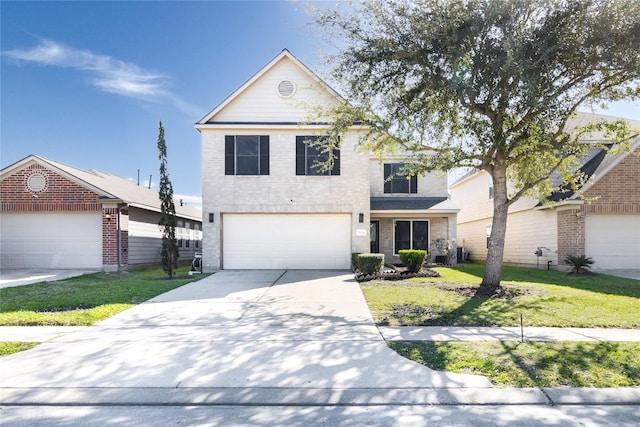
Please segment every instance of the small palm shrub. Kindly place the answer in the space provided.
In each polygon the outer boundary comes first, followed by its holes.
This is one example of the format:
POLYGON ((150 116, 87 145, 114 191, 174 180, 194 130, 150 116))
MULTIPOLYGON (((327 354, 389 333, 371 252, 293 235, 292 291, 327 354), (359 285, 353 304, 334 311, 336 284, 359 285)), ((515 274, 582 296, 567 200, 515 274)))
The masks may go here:
POLYGON ((591 265, 595 263, 591 257, 587 257, 584 255, 569 255, 565 258, 565 262, 572 267, 571 273, 576 274, 583 274, 588 272, 591 265))
POLYGON ((419 272, 421 268, 425 261, 427 252, 424 250, 399 250, 398 254, 401 261, 408 269, 410 272, 415 273, 419 272))

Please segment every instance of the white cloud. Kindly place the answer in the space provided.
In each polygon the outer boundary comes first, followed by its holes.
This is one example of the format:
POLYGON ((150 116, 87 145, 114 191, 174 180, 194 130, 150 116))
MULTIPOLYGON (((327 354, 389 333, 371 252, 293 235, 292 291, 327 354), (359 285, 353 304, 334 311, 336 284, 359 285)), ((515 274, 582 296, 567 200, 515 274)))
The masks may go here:
POLYGON ((188 114, 197 110, 166 89, 168 77, 165 75, 149 71, 133 63, 120 60, 110 56, 97 54, 90 51, 76 49, 51 40, 43 39, 37 46, 26 49, 16 49, 4 51, 3 55, 19 61, 80 70, 87 73, 92 84, 101 90, 110 93, 155 102, 162 100, 170 100, 176 108, 188 114))

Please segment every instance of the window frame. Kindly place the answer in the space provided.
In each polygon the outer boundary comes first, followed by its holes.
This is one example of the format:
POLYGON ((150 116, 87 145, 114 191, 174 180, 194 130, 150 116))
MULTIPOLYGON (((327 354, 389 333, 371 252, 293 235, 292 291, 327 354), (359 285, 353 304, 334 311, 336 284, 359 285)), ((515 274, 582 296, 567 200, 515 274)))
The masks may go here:
POLYGON ((417 194, 418 188, 417 175, 411 175, 408 180, 406 175, 402 175, 398 173, 406 166, 406 163, 384 163, 383 168, 383 177, 384 181, 383 190, 384 194, 417 194), (395 185, 398 186, 401 181, 403 186, 407 185, 407 191, 399 191, 398 189, 394 189, 394 182, 399 182, 395 185), (407 181, 406 183, 402 181, 407 181))
MULTIPOLYGON (((234 176, 253 176, 270 175, 270 139, 269 135, 225 135, 225 175, 234 176), (247 173, 245 172, 239 173, 238 156, 238 138, 257 138, 257 153, 255 156, 257 159, 257 173, 247 173)), ((240 155, 243 157, 251 157, 247 155, 240 155)))
POLYGON ((296 135, 296 176, 340 176, 340 149, 333 149, 333 157, 334 163, 332 169, 321 172, 313 172, 315 163, 311 163, 310 160, 317 160, 320 156, 320 154, 316 154, 310 157, 309 153, 309 149, 313 149, 318 150, 314 147, 310 147, 305 141, 317 141, 326 137, 327 136, 300 135, 296 135))
POLYGON ((414 222, 422 222, 426 223, 427 237, 426 248, 416 248, 419 249, 426 250, 428 254, 430 250, 430 238, 431 234, 430 225, 430 219, 394 219, 393 226, 393 252, 394 256, 399 256, 397 245, 397 222, 409 222, 409 239, 410 247, 407 249, 416 249, 414 246, 414 222))

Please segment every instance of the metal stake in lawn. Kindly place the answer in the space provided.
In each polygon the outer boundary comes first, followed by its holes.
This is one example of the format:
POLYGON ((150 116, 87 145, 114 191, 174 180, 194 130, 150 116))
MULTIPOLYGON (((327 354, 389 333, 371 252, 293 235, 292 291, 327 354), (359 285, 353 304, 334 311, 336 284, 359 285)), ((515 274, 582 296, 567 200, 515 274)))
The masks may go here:
POLYGON ((521 334, 521 343, 524 343, 524 339, 523 322, 523 317, 522 313, 519 313, 520 318, 521 334))

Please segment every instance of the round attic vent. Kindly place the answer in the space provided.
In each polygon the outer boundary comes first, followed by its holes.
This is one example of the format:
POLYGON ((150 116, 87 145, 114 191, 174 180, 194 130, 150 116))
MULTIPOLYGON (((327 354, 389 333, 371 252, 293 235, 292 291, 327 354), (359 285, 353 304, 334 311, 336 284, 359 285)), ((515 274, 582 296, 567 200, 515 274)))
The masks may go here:
POLYGON ((294 95, 296 89, 294 83, 288 80, 282 80, 278 85, 277 89, 280 96, 284 98, 288 98, 294 95))
POLYGON ((27 185, 30 190, 34 192, 40 192, 45 188, 47 183, 46 178, 43 174, 39 173, 34 173, 28 177, 27 181, 27 185))

